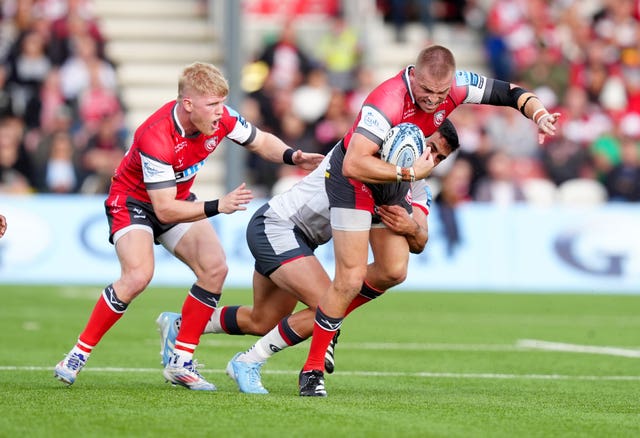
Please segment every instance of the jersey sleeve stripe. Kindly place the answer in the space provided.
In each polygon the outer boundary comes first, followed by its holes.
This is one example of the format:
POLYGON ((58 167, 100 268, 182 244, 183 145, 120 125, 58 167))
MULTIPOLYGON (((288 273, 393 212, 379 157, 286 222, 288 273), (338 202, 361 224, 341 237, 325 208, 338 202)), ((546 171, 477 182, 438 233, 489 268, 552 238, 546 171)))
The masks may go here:
POLYGON ((172 181, 151 182, 147 182, 146 181, 145 186, 147 190, 161 189, 165 188, 174 187, 176 186, 176 181, 174 180, 170 180, 172 181))
POLYGON ((378 145, 379 146, 381 146, 384 140, 380 138, 369 131, 363 128, 358 126, 357 128, 356 126, 355 132, 361 134, 378 145))

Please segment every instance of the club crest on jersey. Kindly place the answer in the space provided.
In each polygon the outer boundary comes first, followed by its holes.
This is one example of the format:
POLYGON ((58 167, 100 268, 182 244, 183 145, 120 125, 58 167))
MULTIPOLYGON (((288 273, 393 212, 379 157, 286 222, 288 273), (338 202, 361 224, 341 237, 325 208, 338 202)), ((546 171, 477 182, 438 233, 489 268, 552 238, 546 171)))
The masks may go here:
POLYGON ((212 152, 217 148, 218 142, 218 136, 215 136, 210 138, 205 141, 204 145, 207 151, 212 152))
POLYGON ((445 118, 445 112, 446 111, 442 110, 435 113, 433 118, 435 127, 438 127, 444 122, 445 118))

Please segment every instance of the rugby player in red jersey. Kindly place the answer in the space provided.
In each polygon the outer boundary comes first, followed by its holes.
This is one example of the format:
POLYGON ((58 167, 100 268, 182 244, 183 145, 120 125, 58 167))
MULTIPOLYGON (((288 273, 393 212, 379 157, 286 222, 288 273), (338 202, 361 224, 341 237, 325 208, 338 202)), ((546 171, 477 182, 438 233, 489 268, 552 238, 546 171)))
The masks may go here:
POLYGON ((209 218, 220 213, 229 214, 244 209, 253 196, 244 183, 218 200, 198 201, 190 190, 198 171, 225 137, 270 161, 297 165, 306 170, 313 170, 323 159, 322 155, 294 151, 275 136, 257 129, 225 103, 229 90, 228 82, 214 65, 203 63, 193 63, 184 69, 178 83, 178 99, 164 105, 147 119, 135 132, 132 145, 115 172, 105 207, 110 230, 109 240, 114 244, 121 267, 120 277, 104 289, 75 345, 55 368, 54 377, 69 385, 73 384, 94 348, 105 334, 123 315, 131 301, 143 291, 152 279, 154 268, 153 244, 161 244, 195 273, 196 280, 190 289, 182 307, 183 319, 171 360, 162 372, 167 381, 194 390, 216 390, 215 386, 198 374, 193 355, 201 334, 219 300, 227 271, 224 251, 209 218))
MULTIPOLYGON (((359 292, 367 273, 369 237, 374 204, 385 204, 377 199, 387 183, 423 179, 429 175, 436 163, 428 147, 411 168, 400 168, 381 160, 377 154, 385 136, 392 127, 403 122, 410 122, 419 126, 427 137, 431 135, 457 106, 469 103, 513 107, 538 125, 540 143, 548 135, 554 135, 560 113, 550 113, 534 94, 516 85, 470 72, 456 70, 454 55, 445 47, 435 45, 422 49, 414 65, 409 66, 374 89, 365 100, 352 127, 342 140, 340 148, 335 148, 328 165, 325 182, 330 204, 330 214, 336 267, 333 281, 317 306, 310 350, 299 376, 299 395, 304 396, 327 396, 324 381, 325 352, 341 325, 348 307, 359 292)), ((398 239, 398 243, 389 242, 387 251, 374 255, 376 263, 383 266, 409 260, 405 243, 398 239)))
MULTIPOLYGON (((237 384, 240 391, 245 393, 268 394, 262 383, 261 369, 271 355, 302 342, 312 335, 315 311, 318 302, 331 283, 331 279, 315 255, 315 249, 331 240, 329 201, 325 190, 324 169, 333 151, 327 154, 322 164, 287 191, 274 197, 255 212, 247 227, 247 243, 255 259, 255 269, 253 275, 253 302, 251 306, 223 306, 216 309, 205 329, 205 333, 218 333, 264 335, 245 352, 237 353, 228 363, 226 372, 237 384), (298 302, 304 303, 307 307, 292 314, 298 302)), ((380 219, 371 227, 370 244, 374 254, 393 250, 388 245, 399 246, 397 240, 388 238, 389 235, 399 235, 406 240, 405 252, 422 253, 428 240, 428 217, 431 200, 430 190, 425 180, 386 185, 390 192, 384 197, 389 204, 378 206, 376 211, 380 219)), ((402 259, 397 264, 380 266, 374 262, 368 266, 367 276, 357 297, 350 303, 347 314, 405 280, 408 267, 402 259)), ((445 120, 434 134, 425 140, 434 155, 446 157, 459 148, 457 132, 451 120, 445 120)), ((161 352, 163 365, 170 360, 180 322, 180 313, 164 312, 157 319, 161 340, 161 352)), ((338 331, 325 356, 325 368, 330 374, 334 368, 334 350, 338 335, 338 331)))

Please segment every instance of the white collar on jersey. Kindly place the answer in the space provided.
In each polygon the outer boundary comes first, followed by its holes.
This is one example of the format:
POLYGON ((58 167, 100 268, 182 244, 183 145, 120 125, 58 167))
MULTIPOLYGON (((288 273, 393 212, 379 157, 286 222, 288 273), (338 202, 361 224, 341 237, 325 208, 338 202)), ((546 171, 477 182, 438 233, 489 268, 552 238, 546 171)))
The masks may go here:
POLYGON ((174 123, 181 137, 186 137, 186 132, 185 130, 180 123, 177 112, 178 105, 177 101, 172 110, 172 114, 174 121, 174 123))
POLYGON ((405 85, 409 93, 412 103, 416 104, 416 102, 411 90, 409 78, 409 71, 414 68, 415 68, 415 65, 410 65, 406 67, 403 75, 403 79, 405 83, 405 85))

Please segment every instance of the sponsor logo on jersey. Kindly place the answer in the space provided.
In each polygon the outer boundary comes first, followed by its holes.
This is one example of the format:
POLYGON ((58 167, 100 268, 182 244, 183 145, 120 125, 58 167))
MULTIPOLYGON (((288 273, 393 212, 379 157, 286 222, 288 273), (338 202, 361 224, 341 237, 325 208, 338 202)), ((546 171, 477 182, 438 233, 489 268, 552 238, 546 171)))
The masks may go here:
POLYGON ((219 140, 218 136, 214 136, 206 140, 204 145, 206 150, 210 152, 212 152, 217 148, 219 140))
POLYGON ((409 89, 409 94, 405 97, 403 109, 402 119, 403 121, 414 116, 416 112, 416 106, 417 104, 409 89))
POLYGON ((410 118, 414 116, 416 112, 415 106, 413 106, 411 107, 406 109, 403 114, 402 116, 402 120, 405 120, 410 118))
POLYGON ((482 85, 481 76, 475 73, 464 71, 456 71, 455 81, 457 86, 468 86, 481 87, 482 85))
POLYGON ((455 77, 455 82, 457 86, 463 86, 468 84, 469 82, 469 78, 467 72, 463 71, 457 71, 455 77))
POLYGON ((434 114, 433 121, 434 119, 434 124, 437 128, 438 127, 444 122, 445 118, 445 110, 440 110, 434 114))
POLYGON ((388 122, 380 112, 369 106, 364 106, 362 109, 361 118, 358 123, 358 126, 364 129, 382 140, 390 127, 388 122))
POLYGON ((203 167, 205 160, 203 160, 200 162, 195 164, 184 170, 179 172, 175 172, 175 178, 177 182, 185 181, 193 177, 199 170, 199 169, 203 167))
POLYGON ((248 122, 239 114, 238 113, 237 118, 238 122, 244 127, 246 128, 248 126, 248 122))
POLYGON ((371 108, 365 105, 362 110, 362 121, 365 126, 375 128, 380 128, 380 123, 378 113, 371 108))
POLYGON ((145 175, 149 177, 153 177, 161 173, 161 169, 160 169, 153 165, 151 161, 147 160, 144 160, 142 164, 143 166, 143 170, 145 175))
POLYGON ((364 113, 363 121, 365 125, 374 127, 378 126, 378 122, 376 118, 370 113, 366 113, 365 115, 364 113))
POLYGON ((470 80, 469 73, 465 71, 457 71, 455 77, 455 82, 457 86, 465 86, 469 84, 470 80))
POLYGON ((177 153, 179 152, 186 147, 187 147, 187 143, 186 141, 182 141, 182 142, 176 144, 175 147, 175 152, 177 153))

